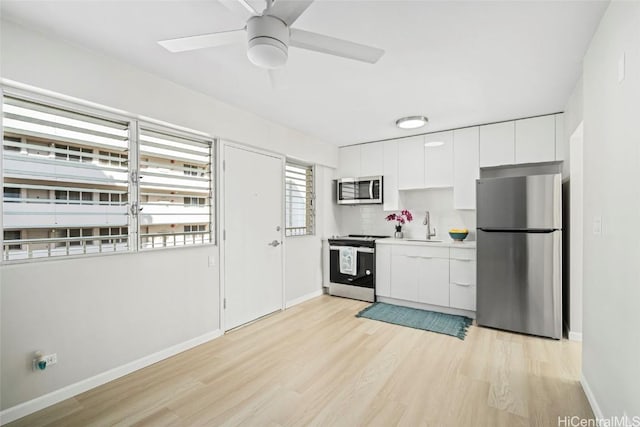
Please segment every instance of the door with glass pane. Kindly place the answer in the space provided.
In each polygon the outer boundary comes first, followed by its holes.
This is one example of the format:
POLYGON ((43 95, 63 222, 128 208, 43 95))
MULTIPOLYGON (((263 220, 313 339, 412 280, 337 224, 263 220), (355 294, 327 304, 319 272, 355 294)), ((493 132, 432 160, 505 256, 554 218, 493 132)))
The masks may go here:
POLYGON ((224 224, 223 228, 224 244, 224 296, 226 300, 224 315, 226 331, 283 308, 283 303, 283 162, 283 158, 225 144, 224 153, 224 224))

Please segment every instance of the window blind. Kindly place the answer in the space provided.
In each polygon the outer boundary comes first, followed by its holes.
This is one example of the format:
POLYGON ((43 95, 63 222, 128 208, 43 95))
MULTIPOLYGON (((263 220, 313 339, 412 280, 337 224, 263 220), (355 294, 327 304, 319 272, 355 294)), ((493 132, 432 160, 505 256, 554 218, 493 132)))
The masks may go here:
POLYGON ((212 243, 213 201, 212 153, 213 141, 190 135, 174 132, 168 129, 159 129, 140 126, 139 136, 140 192, 140 203, 139 222, 141 226, 140 237, 140 249, 149 249, 162 247, 212 243))
POLYGON ((315 218, 314 205, 314 179, 313 166, 298 164, 293 162, 287 161, 285 169, 285 231, 286 236, 290 236, 309 235, 314 233, 314 222, 315 218))
POLYGON ((129 146, 129 121, 120 121, 46 103, 5 95, 3 101, 3 254, 3 260, 36 258, 129 250, 129 242, 127 234, 115 244, 103 244, 97 237, 99 228, 105 226, 127 228, 129 223, 127 195, 129 190, 128 152, 129 146), (105 204, 100 197, 101 193, 114 194, 120 202, 105 204), (104 163, 111 158, 102 153, 111 153, 121 160, 120 164, 104 163))

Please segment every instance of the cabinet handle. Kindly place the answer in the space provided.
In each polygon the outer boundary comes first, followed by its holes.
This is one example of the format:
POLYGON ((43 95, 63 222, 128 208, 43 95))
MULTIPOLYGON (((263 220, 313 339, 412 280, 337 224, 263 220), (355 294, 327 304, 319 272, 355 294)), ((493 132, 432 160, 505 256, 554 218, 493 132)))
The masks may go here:
POLYGON ((454 284, 459 286, 468 287, 473 286, 469 283, 465 283, 455 282, 451 282, 454 284))
POLYGON ((416 256, 406 256, 409 258, 414 258, 427 259, 431 259, 434 257, 420 256, 414 255, 416 256))
POLYGON ((473 260, 469 259, 465 259, 455 258, 451 258, 451 260, 466 262, 470 262, 473 260))

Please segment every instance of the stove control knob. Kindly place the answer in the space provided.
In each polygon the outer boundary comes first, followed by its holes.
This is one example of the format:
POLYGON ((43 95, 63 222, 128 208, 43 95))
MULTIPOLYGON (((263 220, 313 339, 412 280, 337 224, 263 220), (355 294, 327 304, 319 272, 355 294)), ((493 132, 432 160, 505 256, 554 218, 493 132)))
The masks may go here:
POLYGON ((370 270, 366 270, 365 273, 367 275, 371 275, 371 271, 370 270))

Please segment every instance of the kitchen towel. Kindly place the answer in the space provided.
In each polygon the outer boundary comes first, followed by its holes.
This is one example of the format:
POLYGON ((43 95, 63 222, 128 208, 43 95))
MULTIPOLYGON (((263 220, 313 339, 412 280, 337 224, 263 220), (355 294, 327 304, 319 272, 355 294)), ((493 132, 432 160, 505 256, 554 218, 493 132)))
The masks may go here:
POLYGON ((352 247, 342 247, 339 251, 339 257, 340 273, 354 276, 357 275, 357 252, 356 248, 352 247))

